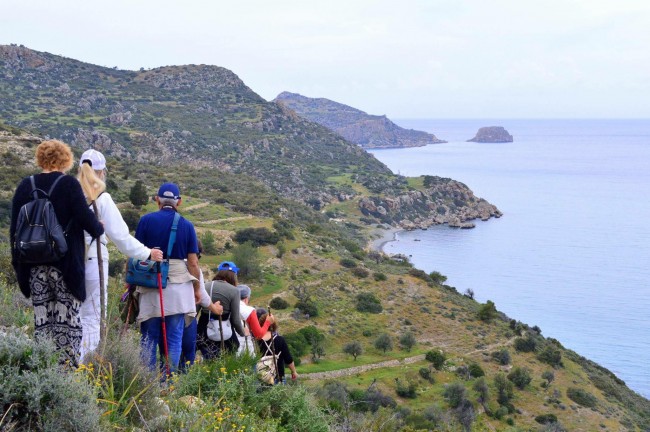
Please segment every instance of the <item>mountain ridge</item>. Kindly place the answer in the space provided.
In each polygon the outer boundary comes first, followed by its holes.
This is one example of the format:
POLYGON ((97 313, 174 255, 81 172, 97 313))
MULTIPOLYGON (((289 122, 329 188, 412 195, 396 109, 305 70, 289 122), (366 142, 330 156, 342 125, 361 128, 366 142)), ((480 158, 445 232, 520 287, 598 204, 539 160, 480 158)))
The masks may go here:
POLYGON ((277 103, 282 104, 295 111, 298 115, 322 125, 338 133, 346 139, 365 148, 391 148, 414 147, 447 142, 429 133, 399 127, 384 115, 370 115, 365 112, 347 105, 324 98, 311 98, 295 93, 285 91, 281 93, 273 100, 277 103))
MULTIPOLYGON (((317 209, 349 200, 357 201, 357 212, 365 212, 360 200, 364 196, 378 202, 400 202, 400 207, 384 207, 388 214, 367 215, 397 226, 409 226, 418 219, 436 223, 446 223, 456 218, 465 223, 471 212, 462 211, 464 206, 475 207, 474 201, 458 201, 452 206, 457 197, 446 193, 424 196, 427 205, 411 206, 412 201, 399 199, 412 190, 405 178, 394 174, 373 156, 326 127, 302 118, 281 104, 266 101, 249 88, 236 74, 222 67, 201 65, 170 66, 138 71, 126 71, 98 66, 17 46, 0 46, 0 97, 4 102, 0 108, 0 119, 8 124, 32 130, 44 136, 62 139, 77 149, 95 148, 132 164, 132 169, 147 166, 187 165, 189 169, 204 169, 254 177, 282 197, 306 203, 317 209), (453 211, 433 219, 431 212, 442 205, 453 211)), ((490 216, 500 215, 495 206, 490 216)))

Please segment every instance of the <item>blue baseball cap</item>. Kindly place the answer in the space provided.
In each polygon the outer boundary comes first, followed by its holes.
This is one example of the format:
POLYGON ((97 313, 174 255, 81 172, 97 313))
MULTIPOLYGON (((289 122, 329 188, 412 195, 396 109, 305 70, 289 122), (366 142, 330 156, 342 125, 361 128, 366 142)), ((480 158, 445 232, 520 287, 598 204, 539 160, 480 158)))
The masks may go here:
POLYGON ((177 199, 181 198, 179 188, 176 184, 172 183, 164 183, 159 188, 157 196, 161 198, 166 198, 177 199))
POLYGON ((239 269, 235 264, 235 263, 229 261, 225 261, 221 263, 220 263, 218 267, 218 271, 225 270, 229 270, 235 273, 236 274, 238 274, 239 269))

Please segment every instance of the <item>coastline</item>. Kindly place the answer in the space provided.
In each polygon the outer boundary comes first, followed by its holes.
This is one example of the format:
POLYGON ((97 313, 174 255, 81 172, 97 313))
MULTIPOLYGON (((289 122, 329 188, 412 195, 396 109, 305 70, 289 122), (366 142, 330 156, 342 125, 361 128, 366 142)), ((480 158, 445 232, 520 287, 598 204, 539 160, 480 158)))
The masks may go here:
POLYGON ((401 232, 402 229, 393 227, 385 228, 380 228, 374 229, 370 234, 370 241, 368 242, 368 246, 369 250, 378 252, 383 253, 383 247, 388 243, 396 240, 397 233, 401 232))

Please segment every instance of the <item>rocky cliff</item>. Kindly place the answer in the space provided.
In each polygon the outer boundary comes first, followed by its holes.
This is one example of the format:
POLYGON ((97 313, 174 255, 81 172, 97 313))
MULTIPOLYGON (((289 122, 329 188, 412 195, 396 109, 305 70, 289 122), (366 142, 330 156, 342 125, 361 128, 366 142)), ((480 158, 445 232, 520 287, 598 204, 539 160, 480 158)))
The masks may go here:
POLYGON ((370 215, 386 223, 406 229, 426 228, 433 225, 447 224, 451 227, 464 228, 473 228, 475 219, 487 220, 492 217, 501 217, 502 214, 497 207, 478 197, 464 184, 451 179, 434 176, 425 176, 425 189, 409 191, 395 197, 380 197, 374 196, 362 198, 359 202, 360 209, 364 215, 370 215))
POLYGON ((474 138, 467 140, 467 142, 492 143, 498 143, 513 142, 513 138, 506 129, 500 126, 491 126, 489 127, 481 127, 474 138))
POLYGON ((413 147, 446 142, 429 133, 401 128, 384 116, 370 115, 358 109, 323 98, 310 98, 294 93, 282 92, 274 101, 287 107, 294 111, 300 116, 329 128, 342 136, 346 139, 365 148, 390 148, 413 147))

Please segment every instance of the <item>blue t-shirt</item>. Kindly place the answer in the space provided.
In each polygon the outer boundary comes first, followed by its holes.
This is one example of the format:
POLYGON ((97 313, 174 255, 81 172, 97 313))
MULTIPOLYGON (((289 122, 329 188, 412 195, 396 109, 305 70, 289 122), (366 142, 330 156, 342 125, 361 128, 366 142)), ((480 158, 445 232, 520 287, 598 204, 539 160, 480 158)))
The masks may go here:
POLYGON ((141 217, 134 236, 145 245, 150 248, 159 247, 163 252, 164 258, 186 259, 189 253, 193 253, 198 254, 198 243, 197 238, 193 224, 182 217, 179 220, 178 224, 176 241, 172 249, 171 256, 167 257, 167 249, 173 221, 176 211, 170 208, 164 208, 159 211, 147 214, 141 217))

